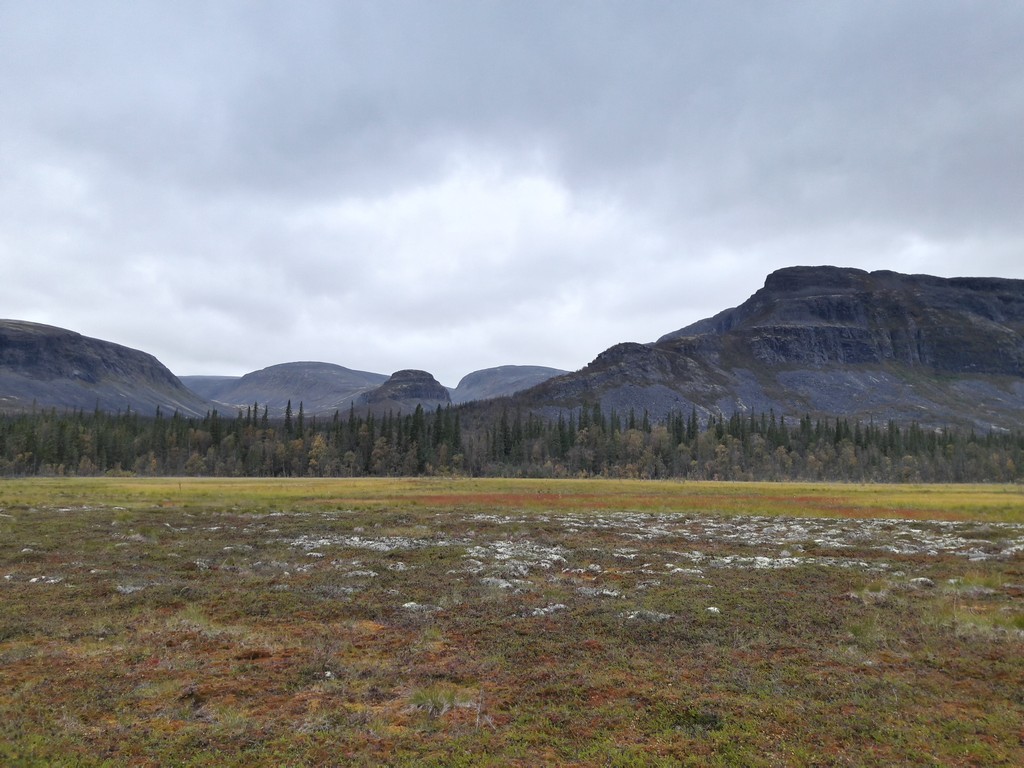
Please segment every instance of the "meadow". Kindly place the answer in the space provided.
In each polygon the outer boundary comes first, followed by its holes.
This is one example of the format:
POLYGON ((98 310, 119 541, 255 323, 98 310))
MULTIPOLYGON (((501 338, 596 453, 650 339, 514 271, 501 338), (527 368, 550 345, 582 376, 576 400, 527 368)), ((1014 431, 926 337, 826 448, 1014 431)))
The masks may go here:
POLYGON ((1021 487, 467 479, 256 480, 90 478, 3 480, 0 494, 0 763, 13 766, 432 765, 715 766, 1024 765, 1024 492, 1021 487))

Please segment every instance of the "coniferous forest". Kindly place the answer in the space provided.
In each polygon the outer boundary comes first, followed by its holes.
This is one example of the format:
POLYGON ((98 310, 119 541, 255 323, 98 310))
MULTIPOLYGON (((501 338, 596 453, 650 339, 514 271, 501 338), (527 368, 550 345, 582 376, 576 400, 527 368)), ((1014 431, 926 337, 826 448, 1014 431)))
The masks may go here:
POLYGON ((256 404, 228 418, 214 410, 202 418, 157 414, 40 411, 0 416, 0 476, 100 475, 258 477, 405 476, 451 474, 478 476, 669 478, 703 480, 782 480, 872 482, 1019 482, 1024 480, 1024 433, 937 429, 834 419, 789 419, 761 413, 699 419, 696 412, 671 414, 664 422, 653 422, 646 414, 603 412, 597 404, 547 418, 505 407, 464 418, 461 407, 376 416, 351 410, 328 417, 306 417, 301 404, 295 412, 289 407, 283 419, 272 419, 256 404))

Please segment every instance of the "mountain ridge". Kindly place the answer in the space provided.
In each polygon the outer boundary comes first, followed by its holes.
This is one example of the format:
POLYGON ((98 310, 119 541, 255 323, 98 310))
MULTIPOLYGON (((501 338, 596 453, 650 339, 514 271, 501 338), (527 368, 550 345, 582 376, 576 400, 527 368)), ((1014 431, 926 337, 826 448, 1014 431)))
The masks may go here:
POLYGON ((458 404, 483 411, 497 403, 552 415, 593 403, 622 412, 645 412, 658 421, 675 412, 696 410, 701 416, 770 411, 786 416, 812 415, 992 429, 1024 428, 1024 280, 1001 278, 948 278, 827 266, 776 269, 745 302, 645 343, 621 342, 599 353, 590 364, 573 373, 539 366, 501 366, 467 374, 456 388, 443 388, 427 371, 399 371, 391 376, 349 369, 332 363, 282 363, 238 377, 176 377, 151 355, 56 328, 19 321, 0 321, 0 410, 26 410, 29 406, 153 410, 158 406, 188 413, 262 405, 280 416, 289 400, 296 409, 301 401, 308 415, 345 409, 408 410, 458 404))
POLYGON ((986 373, 1024 376, 1024 350, 1020 342, 1024 327, 1024 281, 995 278, 940 278, 924 275, 905 275, 889 271, 868 272, 851 268, 823 267, 814 268, 794 267, 776 271, 767 277, 764 286, 741 305, 661 337, 656 344, 693 336, 747 332, 754 356, 765 361, 783 363, 876 363, 891 360, 911 365, 924 365, 939 371, 963 373, 967 368, 986 373))
POLYGON ((384 384, 389 378, 385 375, 351 369, 337 364, 311 361, 301 361, 272 365, 236 378, 222 377, 182 377, 183 382, 194 387, 200 394, 227 408, 245 408, 256 404, 267 409, 274 416, 283 415, 289 402, 297 409, 301 401, 307 413, 327 413, 346 409, 362 395, 384 384))
POLYGON ((229 411, 264 407, 273 418, 283 416, 290 402, 296 410, 301 403, 309 415, 328 415, 354 407, 380 412, 414 410, 418 404, 426 408, 471 401, 481 396, 506 396, 562 371, 535 366, 504 366, 472 372, 464 377, 457 388, 444 388, 427 372, 416 372, 424 387, 411 389, 407 370, 390 375, 357 370, 332 363, 307 361, 276 364, 241 376, 176 376, 151 354, 54 326, 19 320, 0 320, 0 411, 26 411, 35 408, 130 410, 152 416, 158 408, 196 417, 212 410, 229 411))
POLYGON ((921 422, 938 426, 955 423, 988 429, 1024 426, 1024 281, 999 278, 947 278, 835 267, 789 267, 769 274, 763 287, 743 303, 644 344, 628 343, 611 346, 578 372, 542 384, 520 397, 520 407, 575 407, 587 400, 621 411, 642 408, 659 420, 674 411, 727 414, 752 411, 921 422))

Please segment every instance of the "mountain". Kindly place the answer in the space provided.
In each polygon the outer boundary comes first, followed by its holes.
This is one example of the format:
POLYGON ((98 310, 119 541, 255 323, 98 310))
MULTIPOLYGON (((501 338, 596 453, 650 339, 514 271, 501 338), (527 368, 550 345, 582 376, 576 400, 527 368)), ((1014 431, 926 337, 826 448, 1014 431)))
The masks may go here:
POLYGON ((131 409, 141 414, 152 415, 159 406, 167 413, 175 411, 188 415, 204 415, 210 406, 204 399, 188 389, 152 355, 109 342, 83 336, 71 331, 50 326, 15 320, 0 320, 0 411, 28 411, 31 407, 115 411, 131 409))
POLYGON ((660 420, 670 413, 723 414, 773 411, 787 417, 843 417, 934 426, 961 425, 982 430, 1024 428, 1024 280, 989 278, 945 278, 833 267, 790 267, 770 274, 761 288, 742 304, 643 344, 628 342, 608 348, 586 367, 573 373, 531 366, 504 366, 468 374, 451 393, 425 371, 402 370, 389 377, 325 363, 302 362, 277 365, 239 377, 184 377, 191 391, 151 355, 61 329, 14 320, 0 321, 0 410, 26 410, 33 406, 154 412, 157 406, 199 416, 212 409, 244 408, 258 402, 280 417, 288 401, 310 414, 349 409, 404 412, 470 401, 464 424, 488 417, 489 409, 513 406, 553 416, 586 403, 660 420))
POLYGON ((611 347, 580 371, 545 382, 515 397, 518 405, 550 411, 598 402, 606 409, 648 411, 655 420, 673 411, 724 414, 753 411, 792 416, 809 415, 914 422, 930 426, 957 424, 986 429, 1024 427, 1024 281, 994 278, 946 278, 832 267, 792 267, 770 274, 761 289, 739 306, 660 337, 654 344, 625 343, 611 347))
POLYGON ((427 408, 504 396, 523 390, 565 371, 537 366, 501 366, 467 374, 455 389, 447 389, 445 395, 432 375, 421 371, 399 371, 392 376, 353 370, 334 364, 314 362, 297 362, 276 365, 239 377, 217 376, 182 376, 181 382, 201 396, 226 407, 243 408, 255 404, 268 405, 271 415, 281 416, 289 399, 296 410, 300 401, 308 414, 331 414, 336 410, 347 410, 353 403, 359 408, 371 405, 377 410, 414 410, 417 402, 427 408), (373 391, 386 385, 379 394, 373 391))
POLYGON ((349 369, 338 365, 320 362, 291 362, 272 366, 249 373, 239 378, 194 376, 182 377, 182 381, 196 392, 229 408, 243 408, 258 403, 260 407, 267 407, 271 416, 282 416, 289 401, 297 412, 300 402, 307 414, 330 414, 337 410, 346 410, 361 396, 385 383, 388 379, 386 375, 349 369))
POLYGON ((355 404, 357 408, 365 408, 377 413, 383 413, 388 411, 410 413, 419 405, 426 410, 434 410, 439 406, 444 407, 450 404, 451 400, 448 390, 429 373, 421 370, 402 370, 395 373, 380 386, 360 396, 355 404))
POLYGON ((541 366, 507 365, 472 372, 463 377, 456 388, 450 390, 451 401, 456 404, 478 400, 483 400, 506 396, 529 388, 556 376, 568 373, 563 370, 541 366))

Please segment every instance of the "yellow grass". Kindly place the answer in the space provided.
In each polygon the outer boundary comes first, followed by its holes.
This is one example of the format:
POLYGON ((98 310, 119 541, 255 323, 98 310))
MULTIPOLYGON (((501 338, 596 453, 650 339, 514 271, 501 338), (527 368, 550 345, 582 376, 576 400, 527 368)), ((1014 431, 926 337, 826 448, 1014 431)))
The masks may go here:
POLYGON ((655 481, 590 479, 562 480, 440 478, 290 479, 118 478, 46 479, 34 478, 0 482, 0 506, 81 504, 83 499, 98 504, 115 504, 130 508, 142 506, 233 505, 253 507, 392 509, 399 507, 533 511, 660 511, 774 515, 810 517, 897 518, 1002 522, 1024 522, 1024 487, 1017 485, 880 485, 655 481))

